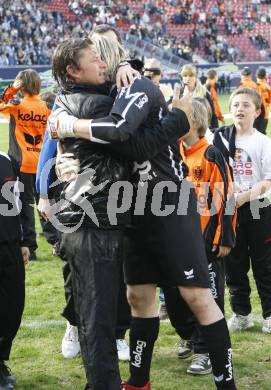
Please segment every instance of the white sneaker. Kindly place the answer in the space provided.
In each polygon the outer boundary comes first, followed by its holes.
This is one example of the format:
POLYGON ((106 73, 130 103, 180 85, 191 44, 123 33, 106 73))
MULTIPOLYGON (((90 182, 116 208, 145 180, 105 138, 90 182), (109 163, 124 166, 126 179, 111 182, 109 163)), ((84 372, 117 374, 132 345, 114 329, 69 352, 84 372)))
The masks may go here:
POLYGON ((262 331, 265 333, 271 333, 271 316, 263 320, 263 324, 262 331))
POLYGON ((129 361, 130 359, 130 349, 128 345, 124 339, 116 339, 117 350, 118 354, 118 359, 121 361, 129 361))
POLYGON ((67 323, 67 327, 64 336, 62 340, 62 353, 64 357, 64 358, 68 358, 68 359, 76 357, 80 351, 80 346, 78 338, 78 330, 76 326, 72 326, 68 321, 67 323))
POLYGON ((251 328, 255 325, 254 324, 251 314, 245 316, 238 314, 234 313, 232 317, 228 320, 228 327, 230 332, 240 331, 243 330, 251 328))

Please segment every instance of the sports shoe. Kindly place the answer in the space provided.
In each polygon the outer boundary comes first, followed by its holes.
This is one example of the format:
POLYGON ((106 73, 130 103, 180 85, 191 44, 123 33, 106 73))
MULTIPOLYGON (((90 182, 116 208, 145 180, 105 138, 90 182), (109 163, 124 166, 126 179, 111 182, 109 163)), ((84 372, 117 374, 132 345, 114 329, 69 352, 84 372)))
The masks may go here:
POLYGON ((194 354, 192 361, 190 365, 187 369, 187 373, 197 375, 204 375, 209 374, 212 372, 212 368, 211 363, 209 358, 209 354, 208 353, 206 354, 194 354))
POLYGON ((118 355, 118 359, 121 361, 129 361, 130 359, 130 349, 128 345, 124 339, 117 339, 116 342, 117 349, 118 355))
POLYGON ((11 372, 10 368, 6 365, 4 361, 0 361, 0 377, 5 379, 7 382, 12 384, 16 382, 16 378, 15 376, 11 374, 11 372))
POLYGON ((181 359, 185 359, 189 357, 193 354, 192 344, 190 340, 186 340, 180 339, 179 343, 178 356, 181 359))
POLYGON ((76 326, 72 326, 67 320, 67 327, 64 336, 62 340, 62 353, 65 359, 66 358, 73 358, 77 356, 80 351, 80 346, 78 338, 78 330, 76 326))
POLYGON ((232 317, 228 320, 228 328, 230 332, 240 331, 243 330, 251 328, 254 326, 254 322, 253 322, 251 314, 245 316, 238 314, 234 313, 232 317))
POLYGON ((163 302, 162 304, 161 302, 159 312, 159 317, 160 321, 165 321, 169 319, 166 306, 163 302))
POLYGON ((122 390, 151 390, 150 382, 147 383, 147 384, 142 387, 137 387, 126 383, 122 384, 122 390))
POLYGON ((267 317, 267 318, 263 320, 263 324, 262 331, 265 333, 271 333, 271 316, 267 317))

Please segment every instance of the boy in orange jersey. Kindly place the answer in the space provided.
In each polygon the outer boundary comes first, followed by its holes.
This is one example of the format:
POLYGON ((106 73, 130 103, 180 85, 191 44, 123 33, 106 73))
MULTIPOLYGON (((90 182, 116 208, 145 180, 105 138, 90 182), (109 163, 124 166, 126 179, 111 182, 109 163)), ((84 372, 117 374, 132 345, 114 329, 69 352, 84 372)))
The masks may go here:
MULTIPOLYGON (((192 116, 193 128, 181 139, 180 146, 181 154, 189 170, 189 178, 195 185, 195 189, 198 201, 198 210, 201 216, 201 226, 205 242, 212 293, 221 310, 224 311, 224 295, 225 275, 223 258, 228 255, 235 242, 235 222, 234 207, 232 213, 225 212, 228 200, 234 203, 233 186, 229 168, 221 152, 215 147, 209 144, 204 136, 208 125, 208 103, 199 98, 194 98, 192 102, 193 112, 192 116)), ((183 359, 188 357, 194 352, 193 360, 187 370, 189 374, 201 375, 211 373, 212 369, 207 350, 199 327, 189 308, 178 294, 176 289, 166 287, 164 289, 167 308, 170 320, 179 335, 184 339, 179 351, 178 356, 183 359)))
POLYGON ((45 102, 40 99, 39 95, 41 86, 41 82, 39 74, 35 71, 31 69, 20 71, 11 86, 7 87, 2 96, 0 102, 0 113, 10 118, 9 128, 10 134, 9 154, 19 163, 21 175, 21 179, 24 185, 24 190, 22 204, 22 210, 21 217, 24 237, 30 243, 30 259, 36 259, 35 251, 37 247, 33 204, 35 194, 36 202, 38 201, 35 189, 35 178, 39 156, 46 127, 47 120, 51 110, 47 106, 45 102), (20 100, 15 98, 15 95, 19 92, 24 97, 20 100))
POLYGON ((262 103, 264 107, 264 117, 262 121, 262 128, 261 130, 257 129, 260 131, 264 133, 265 135, 268 122, 270 110, 271 98, 271 88, 267 81, 265 68, 259 68, 257 71, 256 78, 257 76, 258 93, 259 93, 262 99, 262 103))
MULTIPOLYGON (((214 107, 214 109, 217 119, 223 122, 224 122, 224 118, 219 105, 217 92, 216 89, 216 85, 218 81, 218 77, 217 73, 214 69, 210 69, 207 73, 206 87, 209 92, 210 92, 214 107)), ((217 126, 216 127, 220 126, 219 125, 218 120, 217 122, 217 126)))
MULTIPOLYGON (((259 87, 252 79, 252 72, 250 68, 245 66, 242 70, 241 75, 241 80, 239 88, 247 88, 255 90, 260 93, 259 88, 259 87)), ((266 125, 265 118, 265 108, 263 100, 262 99, 261 110, 260 115, 256 118, 253 125, 256 129, 262 133, 265 133, 265 128, 266 130, 265 123, 266 125)))

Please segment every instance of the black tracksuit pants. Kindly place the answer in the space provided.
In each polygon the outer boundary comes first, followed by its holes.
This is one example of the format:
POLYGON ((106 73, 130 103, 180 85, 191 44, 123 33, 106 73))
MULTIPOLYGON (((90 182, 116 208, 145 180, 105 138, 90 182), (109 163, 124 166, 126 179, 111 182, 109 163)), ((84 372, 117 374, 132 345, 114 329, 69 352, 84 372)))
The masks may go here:
POLYGON ((260 219, 253 219, 250 209, 250 204, 248 203, 238 209, 236 236, 236 245, 228 257, 226 263, 226 281, 229 288, 231 306, 234 313, 244 315, 248 315, 251 311, 250 295, 251 291, 249 282, 248 273, 251 267, 261 302, 263 318, 268 318, 271 314, 271 204, 267 207, 260 209, 260 219))
POLYGON ((119 373, 115 334, 118 302, 120 271, 122 265, 123 247, 123 232, 119 230, 105 230, 82 227, 72 234, 62 234, 61 250, 65 251, 66 258, 70 265, 73 295, 76 313, 76 320, 79 325, 79 337, 82 356, 87 377, 90 387, 94 390, 119 390, 121 382, 119 373))
MULTIPOLYGON (((39 194, 37 193, 35 188, 36 176, 35 174, 20 172, 21 180, 24 185, 24 189, 22 197, 22 202, 21 219, 23 230, 23 235, 25 240, 29 243, 29 247, 30 251, 34 251, 38 248, 36 237, 35 221, 34 206, 35 203, 38 204, 39 198, 39 194)), ((44 235, 47 241, 52 245, 56 243, 59 239, 58 232, 50 222, 40 218, 40 221, 44 235)))
MULTIPOLYGON (((201 333, 200 326, 190 309, 180 294, 178 288, 164 287, 163 288, 168 315, 171 323, 180 337, 185 340, 190 340, 193 348, 194 353, 207 353, 208 351, 201 333)), ((208 268, 210 277, 211 289, 214 298, 223 313, 224 311, 224 302, 225 280, 225 274, 224 261, 218 258, 210 262, 210 258, 214 259, 214 255, 210 253, 208 256, 209 262, 208 268)))
MULTIPOLYGON (((130 327, 130 323, 131 315, 130 307, 127 300, 126 286, 124 280, 123 268, 124 267, 120 266, 119 292, 117 308, 117 314, 116 335, 116 339, 124 339, 126 332, 130 327)), ((64 263, 63 268, 64 289, 65 297, 66 304, 62 312, 63 317, 67 319, 72 326, 78 326, 75 311, 73 294, 72 289, 71 271, 69 264, 65 259, 65 254, 62 250, 66 248, 62 248, 61 257, 64 263)))
POLYGON ((20 325, 24 308, 25 292, 25 274, 24 265, 21 253, 19 242, 12 242, 8 243, 0 243, 0 361, 9 359, 11 349, 13 340, 15 337, 20 325))

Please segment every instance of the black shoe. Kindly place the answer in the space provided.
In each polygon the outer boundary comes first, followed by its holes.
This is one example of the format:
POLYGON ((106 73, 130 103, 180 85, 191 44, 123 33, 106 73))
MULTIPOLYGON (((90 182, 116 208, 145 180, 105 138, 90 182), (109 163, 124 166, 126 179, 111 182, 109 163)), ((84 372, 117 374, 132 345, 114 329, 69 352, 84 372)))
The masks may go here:
POLYGON ((34 251, 30 251, 30 254, 29 261, 36 261, 37 259, 36 252, 34 251))
POLYGON ((7 382, 12 384, 16 382, 16 377, 13 375, 12 374, 10 368, 3 362, 5 361, 0 361, 0 378, 4 378, 7 382))

